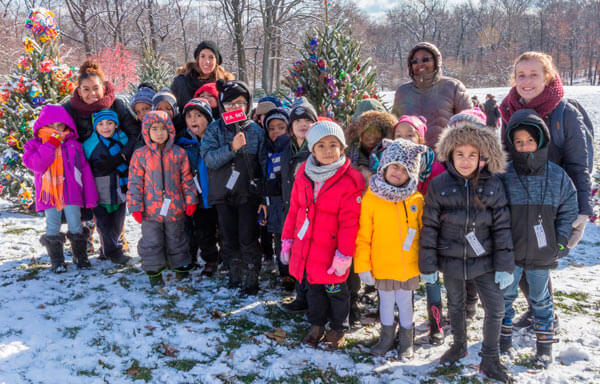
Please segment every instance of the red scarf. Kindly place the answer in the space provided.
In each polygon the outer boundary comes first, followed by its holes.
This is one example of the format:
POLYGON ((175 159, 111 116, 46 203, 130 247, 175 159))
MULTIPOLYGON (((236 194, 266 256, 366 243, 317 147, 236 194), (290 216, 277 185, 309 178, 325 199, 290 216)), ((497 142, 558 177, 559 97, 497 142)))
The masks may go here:
POLYGON ((75 89, 72 96, 70 100, 71 106, 75 109, 77 113, 81 115, 88 116, 101 110, 110 108, 113 104, 115 99, 115 94, 113 84, 107 81, 104 87, 104 96, 100 99, 92 104, 88 104, 83 101, 79 95, 79 87, 75 89))
POLYGON ((503 100, 500 106, 500 111, 504 122, 507 124, 514 112, 521 109, 534 109, 539 116, 543 118, 550 114, 556 107, 564 96, 564 89, 559 75, 557 74, 554 80, 544 88, 541 94, 537 96, 528 103, 524 104, 523 105, 521 96, 518 93, 515 86, 512 87, 508 95, 503 100))

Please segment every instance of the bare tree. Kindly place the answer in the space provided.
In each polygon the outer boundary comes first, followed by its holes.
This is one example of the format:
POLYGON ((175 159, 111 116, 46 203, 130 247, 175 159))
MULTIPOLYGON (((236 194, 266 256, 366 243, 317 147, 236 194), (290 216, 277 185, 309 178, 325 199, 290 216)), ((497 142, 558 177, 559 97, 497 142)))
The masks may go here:
POLYGON ((189 47, 187 35, 187 30, 185 22, 187 17, 188 17, 192 0, 171 0, 170 5, 174 7, 176 12, 176 15, 180 25, 183 40, 184 54, 184 61, 187 61, 189 56, 189 47))
POLYGON ((91 55, 93 51, 91 43, 91 34, 93 33, 95 25, 95 21, 99 13, 99 12, 93 10, 94 0, 65 0, 66 4, 74 26, 78 29, 81 34, 81 40, 72 36, 68 36, 69 38, 82 44, 86 55, 91 55))

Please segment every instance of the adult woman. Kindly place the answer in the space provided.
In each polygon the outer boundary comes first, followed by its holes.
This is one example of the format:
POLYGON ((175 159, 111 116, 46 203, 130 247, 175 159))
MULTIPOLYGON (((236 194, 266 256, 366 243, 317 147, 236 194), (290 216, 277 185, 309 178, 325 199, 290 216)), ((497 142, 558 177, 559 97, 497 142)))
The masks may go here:
POLYGON ((428 127, 425 140, 427 146, 434 147, 441 132, 447 125, 450 117, 464 110, 472 108, 472 102, 464 86, 459 80, 442 75, 442 54, 436 46, 426 41, 415 45, 408 55, 408 69, 411 81, 400 86, 396 92, 392 112, 398 119, 403 115, 421 115, 427 119, 428 127))
MULTIPOLYGON (((584 123, 584 117, 572 102, 563 101, 564 91, 560 77, 552 61, 552 57, 542 52, 530 51, 520 55, 514 62, 512 76, 513 86, 508 94, 503 100, 500 107, 504 128, 515 111, 522 109, 533 109, 542 118, 550 129, 551 141, 548 148, 548 159, 562 167, 567 173, 575 185, 579 208, 579 214, 573 224, 573 231, 568 243, 568 248, 574 248, 583 234, 588 219, 593 213, 591 191, 591 180, 590 176, 593 165, 593 146, 589 145, 590 135, 584 123), (555 110, 564 106, 562 125, 557 121, 555 110), (557 145, 558 135, 565 140, 561 145, 557 145), (557 129, 564 130, 560 133, 557 129)), ((530 309, 514 326, 517 327, 529 326, 530 309)), ((521 287, 527 294, 527 286, 526 281, 522 281, 521 287)), ((502 139, 505 136, 503 128, 502 139)))
POLYGON ((180 112, 182 112, 185 105, 189 100, 193 98, 195 92, 203 85, 207 83, 214 82, 218 79, 223 79, 228 81, 234 80, 234 76, 222 67, 222 58, 217 44, 214 41, 206 40, 199 43, 194 52, 194 62, 189 62, 179 68, 171 86, 171 90, 175 94, 180 112))

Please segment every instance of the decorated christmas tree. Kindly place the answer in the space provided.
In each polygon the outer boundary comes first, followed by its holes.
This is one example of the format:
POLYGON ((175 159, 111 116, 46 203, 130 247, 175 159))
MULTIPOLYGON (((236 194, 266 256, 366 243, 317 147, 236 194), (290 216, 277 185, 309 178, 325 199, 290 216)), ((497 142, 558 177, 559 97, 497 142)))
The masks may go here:
POLYGON ((306 40, 302 48, 299 52, 301 56, 289 69, 289 75, 283 80, 283 84, 289 88, 295 97, 305 96, 315 107, 320 115, 327 115, 342 123, 347 123, 361 99, 371 97, 377 97, 375 84, 376 76, 375 68, 371 64, 371 58, 361 61, 361 43, 354 39, 344 20, 340 18, 334 25, 330 25, 326 22, 324 26, 318 29, 314 28, 306 34, 306 40))
POLYGON ((25 26, 31 33, 32 37, 24 37, 24 54, 19 59, 14 72, 0 80, 0 196, 27 209, 32 207, 34 193, 33 188, 33 176, 29 170, 24 167, 21 160, 25 143, 32 138, 32 127, 44 104, 58 103, 71 94, 76 86, 75 69, 64 64, 59 52, 58 36, 60 32, 52 12, 42 8, 29 10, 25 26))

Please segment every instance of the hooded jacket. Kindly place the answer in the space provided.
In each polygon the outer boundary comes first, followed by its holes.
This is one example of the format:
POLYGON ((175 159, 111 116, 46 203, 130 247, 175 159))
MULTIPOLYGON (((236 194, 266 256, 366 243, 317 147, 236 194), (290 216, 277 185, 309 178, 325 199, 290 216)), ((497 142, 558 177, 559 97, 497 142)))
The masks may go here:
POLYGON ((161 222, 173 222, 184 218, 186 206, 198 204, 197 196, 188 159, 184 149, 174 145, 175 135, 175 128, 165 111, 152 111, 147 113, 143 120, 142 133, 146 145, 134 152, 129 169, 129 178, 127 198, 128 207, 130 212, 143 211, 143 220, 149 220, 161 222), (163 149, 150 139, 150 127, 157 122, 163 123, 168 128, 168 138, 163 149), (168 210, 165 216, 159 215, 165 199, 171 199, 168 210))
POLYGON ((502 177, 510 205, 512 237, 514 243, 515 263, 526 269, 547 269, 556 267, 558 260, 558 244, 566 245, 572 230, 572 223, 577 216, 578 208, 576 190, 571 180, 563 169, 548 160, 548 152, 550 141, 550 133, 544 121, 532 110, 524 109, 514 113, 507 126, 505 142, 512 159, 506 172, 502 177), (530 153, 516 151, 512 139, 513 133, 523 126, 533 127, 539 131, 538 150, 530 153), (547 245, 539 247, 534 227, 540 224, 543 228, 544 236, 547 245))
POLYGON ((197 178, 201 191, 202 208, 208 209, 209 208, 213 208, 208 204, 209 184, 209 180, 208 169, 200 154, 201 140, 188 129, 183 132, 183 135, 177 139, 177 144, 183 148, 184 148, 189 159, 192 176, 197 178))
POLYGON ((68 126, 69 132, 61 145, 64 174, 64 181, 63 196, 65 205, 75 205, 85 208, 94 208, 97 204, 98 196, 92 173, 89 164, 85 158, 74 121, 64 107, 59 105, 45 105, 33 127, 33 138, 24 145, 23 164, 34 173, 34 183, 36 194, 36 208, 38 212, 53 208, 50 204, 41 201, 42 176, 55 159, 56 148, 51 143, 45 143, 38 137, 38 133, 41 128, 56 122, 60 122, 68 126))
POLYGON ((425 203, 423 218, 423 227, 420 238, 419 267, 422 274, 429 274, 439 270, 451 278, 468 280, 493 271, 513 272, 515 267, 512 241, 510 212, 504 186, 499 176, 506 168, 505 155, 496 134, 487 128, 479 128, 463 120, 454 128, 443 131, 436 149, 440 160, 445 162, 447 170, 429 183, 425 203), (480 170, 477 185, 474 185, 473 177, 467 179, 458 173, 451 160, 453 151, 457 145, 470 144, 479 149, 480 158, 486 158, 486 165, 480 170), (476 252, 465 237, 470 233, 474 233, 484 252, 476 252), (474 198, 476 193, 484 209, 475 205, 474 198))
POLYGON ((442 55, 438 48, 430 43, 424 42, 416 45, 410 52, 407 59, 408 69, 412 81, 399 86, 395 94, 392 112, 398 118, 403 115, 423 115, 427 120, 428 128, 425 139, 427 145, 433 147, 437 143, 440 133, 447 127, 449 118, 465 109, 472 108, 472 103, 465 87, 458 79, 442 76, 442 55), (427 50, 434 56, 435 68, 431 85, 424 86, 414 74, 410 62, 417 51, 423 49, 427 50))

